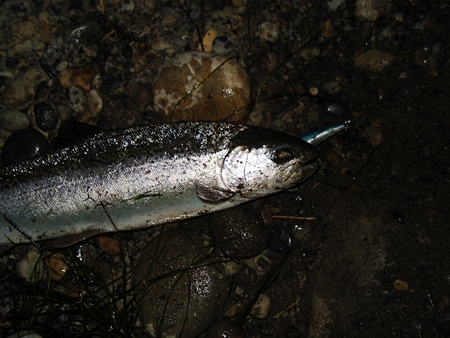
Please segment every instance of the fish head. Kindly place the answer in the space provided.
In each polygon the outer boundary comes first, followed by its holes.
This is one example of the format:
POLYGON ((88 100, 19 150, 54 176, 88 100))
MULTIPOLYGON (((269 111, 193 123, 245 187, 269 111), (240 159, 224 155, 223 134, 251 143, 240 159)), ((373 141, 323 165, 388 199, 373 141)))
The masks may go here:
POLYGON ((241 135, 231 142, 229 149, 220 166, 220 174, 221 188, 230 191, 237 193, 242 197, 249 200, 268 195, 299 184, 314 174, 319 167, 317 150, 305 141, 295 137, 274 131, 259 128, 255 129, 249 128, 248 133, 241 135))

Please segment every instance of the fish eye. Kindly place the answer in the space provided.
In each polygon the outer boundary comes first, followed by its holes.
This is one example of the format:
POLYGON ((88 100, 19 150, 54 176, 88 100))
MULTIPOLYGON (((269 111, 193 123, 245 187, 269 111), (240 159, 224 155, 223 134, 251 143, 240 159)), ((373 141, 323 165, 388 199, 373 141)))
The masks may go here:
POLYGON ((276 163, 279 164, 285 163, 293 159, 294 155, 293 151, 287 146, 285 145, 281 145, 283 146, 279 146, 272 149, 269 154, 269 158, 276 163))

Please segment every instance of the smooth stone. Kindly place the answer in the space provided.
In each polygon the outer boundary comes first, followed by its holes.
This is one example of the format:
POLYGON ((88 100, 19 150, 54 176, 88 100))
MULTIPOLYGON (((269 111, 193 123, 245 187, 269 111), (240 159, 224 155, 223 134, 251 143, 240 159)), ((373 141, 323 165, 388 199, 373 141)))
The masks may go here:
POLYGON ((27 128, 29 125, 29 120, 27 116, 23 113, 19 111, 13 110, 9 111, 6 111, 0 112, 0 128, 4 130, 13 132, 19 130, 27 128))
POLYGON ((234 40, 230 37, 225 36, 221 36, 214 39, 212 44, 212 48, 213 52, 217 54, 224 55, 229 53, 234 50, 235 44, 234 40))
POLYGON ((68 105, 71 109, 80 114, 84 113, 87 109, 87 105, 86 98, 83 92, 80 88, 76 87, 73 87, 69 92, 69 96, 68 105))
POLYGON ((156 38, 152 41, 151 46, 154 51, 164 51, 175 48, 175 45, 172 38, 161 36, 156 38))
POLYGON ((378 72, 382 72, 385 68, 391 64, 394 59, 392 55, 386 52, 382 52, 376 49, 371 49, 354 57, 354 62, 355 66, 365 70, 378 72))
POLYGON ((39 24, 38 19, 34 16, 30 15, 27 19, 19 18, 14 18, 5 23, 2 24, 2 34, 0 34, 0 50, 6 50, 15 45, 27 40, 37 37, 37 32, 39 24))
POLYGON ((4 104, 9 108, 15 110, 19 110, 27 108, 29 104, 30 104, 34 101, 35 89, 41 81, 45 81, 49 78, 44 71, 39 67, 33 67, 19 77, 7 86, 3 91, 1 97, 4 104))
POLYGON ((65 260, 65 258, 62 254, 58 253, 55 253, 48 258, 48 270, 49 278, 53 280, 58 281, 62 279, 65 275, 69 269, 69 267, 65 260))
POLYGON ((34 54, 34 56, 38 56, 42 55, 45 49, 45 44, 40 41, 36 38, 26 40, 20 43, 15 45, 8 49, 6 55, 11 58, 21 58, 29 54, 34 54))
POLYGON ((152 336, 165 337, 196 337, 205 331, 217 318, 222 313, 229 290, 227 279, 220 257, 214 258, 214 246, 210 238, 204 234, 189 229, 177 228, 159 234, 150 241, 143 250, 142 256, 138 259, 133 281, 137 303, 140 307, 141 322, 152 336))
POLYGON ((277 25, 271 22, 264 22, 257 27, 256 35, 260 38, 269 42, 274 43, 277 41, 279 33, 279 29, 277 25))
POLYGON ((260 217, 251 211, 246 207, 237 207, 232 209, 217 212, 211 215, 209 219, 209 226, 212 238, 224 254, 235 259, 242 259, 252 257, 261 253, 267 247, 268 236, 267 232, 260 217))
POLYGON ((44 131, 48 131, 54 129, 56 126, 59 118, 57 110, 51 105, 45 102, 41 102, 34 106, 34 112, 37 126, 44 131))
POLYGON ((29 159, 35 156, 46 154, 51 150, 47 138, 43 134, 36 130, 31 128, 27 128, 12 133, 6 140, 2 150, 2 161, 3 165, 7 165, 29 159))
POLYGON ((24 278, 27 282, 31 283, 35 283, 39 281, 43 278, 44 274, 44 269, 42 259, 37 251, 33 250, 27 253, 20 261, 16 263, 15 269, 16 273, 19 277, 24 278))
POLYGON ((378 0, 356 0, 355 7, 355 12, 356 18, 360 21, 375 21, 378 19, 379 15, 379 11, 375 8, 378 3, 379 5, 380 1, 378 0))
POLYGON ((246 71, 233 59, 229 59, 224 56, 211 53, 199 52, 192 52, 178 55, 159 73, 154 82, 152 88, 155 110, 163 121, 167 122, 186 121, 233 121, 246 122, 249 113, 248 108, 250 102, 250 82, 246 71))
POLYGON ((97 90, 93 89, 87 94, 87 103, 89 111, 92 117, 94 118, 98 117, 100 113, 103 109, 103 102, 102 98, 97 90))
POLYGON ((267 294, 261 293, 263 294, 260 294, 251 311, 251 315, 256 318, 260 319, 264 319, 268 317, 270 312, 271 306, 271 298, 267 294))

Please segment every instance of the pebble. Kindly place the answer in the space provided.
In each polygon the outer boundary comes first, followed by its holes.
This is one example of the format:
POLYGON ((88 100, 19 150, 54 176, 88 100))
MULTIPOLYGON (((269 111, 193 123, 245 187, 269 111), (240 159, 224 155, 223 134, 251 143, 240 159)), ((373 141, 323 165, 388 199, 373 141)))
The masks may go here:
POLYGON ((393 56, 386 52, 382 52, 376 49, 371 49, 354 57, 355 66, 369 71, 382 72, 385 68, 391 64, 393 60, 393 56))
POLYGON ((224 55, 229 54, 234 49, 235 45, 234 39, 230 37, 225 36, 222 36, 215 38, 212 45, 212 49, 214 53, 224 55))
POLYGON ((355 14, 358 20, 361 21, 375 21, 377 20, 379 16, 379 12, 375 7, 376 3, 380 2, 377 0, 356 0, 355 7, 355 14))
POLYGON ((202 52, 192 52, 178 55, 160 71, 153 84, 152 89, 154 100, 154 108, 163 122, 190 121, 230 121, 246 122, 248 115, 248 107, 250 103, 250 83, 247 73, 236 61, 217 54, 202 52))
POLYGON ((35 283, 39 281, 43 278, 44 274, 44 268, 41 256, 38 251, 32 250, 27 253, 20 261, 16 263, 15 270, 16 274, 20 277, 25 279, 28 283, 35 283))
POLYGON ((293 236, 295 240, 299 242, 303 240, 310 234, 311 230, 311 226, 302 224, 300 224, 297 223, 293 225, 292 230, 293 236))
POLYGON ((35 156, 46 154, 51 150, 47 138, 43 134, 36 130, 31 128, 27 128, 12 133, 6 140, 2 150, 2 161, 3 165, 7 165, 29 159, 35 156))
POLYGON ((6 56, 12 58, 25 58, 30 64, 34 64, 38 61, 40 56, 43 52, 45 48, 45 44, 40 41, 36 38, 34 38, 22 42, 11 47, 7 51, 6 56))
POLYGON ((90 68, 69 68, 65 69, 59 73, 59 80, 62 87, 69 89, 75 86, 85 91, 89 91, 90 90, 93 74, 93 70, 90 68))
POLYGON ((46 81, 48 78, 45 72, 39 66, 31 68, 7 86, 3 91, 1 97, 3 103, 9 108, 13 110, 19 110, 27 108, 29 104, 30 104, 34 101, 35 89, 41 81, 46 81))
POLYGON ((58 253, 51 255, 48 259, 48 270, 49 278, 53 280, 58 281, 62 279, 68 271, 69 267, 67 264, 63 255, 59 253, 58 253))
POLYGON ((260 38, 269 42, 274 43, 277 41, 279 33, 279 29, 277 25, 271 22, 264 22, 257 27, 256 35, 260 38))
POLYGON ((102 98, 97 90, 93 89, 87 94, 87 102, 88 108, 90 113, 93 118, 97 118, 102 110, 103 110, 103 102, 102 98))
POLYGON ((4 130, 13 132, 19 130, 27 128, 29 125, 29 120, 27 116, 23 113, 19 111, 15 110, 5 110, 7 111, 0 112, 0 127, 4 130))
POLYGON ((35 92, 34 103, 38 103, 46 101, 48 99, 49 91, 49 87, 47 83, 48 82, 43 81, 38 85, 35 92))
POLYGON ((364 137, 369 141, 372 146, 378 146, 382 141, 382 133, 381 128, 379 128, 375 126, 368 126, 365 130, 364 137))
POLYGON ((268 317, 270 312, 271 306, 271 300, 270 296, 264 293, 263 293, 261 294, 260 294, 257 300, 253 306, 251 312, 250 312, 253 317, 260 319, 264 319, 268 317))
POLYGON ((246 206, 242 207, 239 206, 230 210, 219 211, 211 215, 209 219, 209 226, 212 238, 224 254, 235 259, 242 259, 252 257, 261 253, 267 246, 268 235, 262 221, 258 215, 249 210, 246 206))
POLYGON ((120 254, 121 250, 121 248, 119 242, 114 238, 107 236, 99 236, 98 238, 97 236, 97 241, 101 249, 105 252, 113 256, 120 254))
POLYGON ((324 84, 324 90, 330 95, 338 95, 340 92, 340 85, 338 82, 334 81, 331 81, 324 84))
POLYGON ((394 288, 398 291, 406 291, 410 288, 409 287, 408 283, 400 279, 396 279, 393 283, 394 288))
POLYGON ((41 102, 34 106, 34 112, 37 126, 44 131, 48 131, 54 129, 56 126, 59 118, 57 110, 51 105, 45 102, 41 102))
POLYGON ((86 98, 83 92, 80 88, 76 87, 73 87, 69 92, 69 96, 68 105, 71 109, 80 114, 84 113, 87 109, 87 105, 86 98))
POLYGON ((154 51, 167 51, 175 49, 175 45, 172 38, 165 36, 161 36, 156 38, 152 41, 151 46, 154 51))
POLYGON ((320 27, 322 36, 326 38, 331 38, 335 36, 334 23, 332 20, 327 20, 327 21, 320 23, 320 27))
POLYGON ((179 227, 159 234, 150 241, 143 250, 142 256, 138 259, 133 281, 137 303, 140 304, 141 321, 151 335, 163 337, 178 336, 181 331, 184 337, 196 337, 206 330, 217 318, 223 311, 229 290, 227 279, 221 263, 214 263, 212 252, 214 245, 209 237, 199 232, 179 227))

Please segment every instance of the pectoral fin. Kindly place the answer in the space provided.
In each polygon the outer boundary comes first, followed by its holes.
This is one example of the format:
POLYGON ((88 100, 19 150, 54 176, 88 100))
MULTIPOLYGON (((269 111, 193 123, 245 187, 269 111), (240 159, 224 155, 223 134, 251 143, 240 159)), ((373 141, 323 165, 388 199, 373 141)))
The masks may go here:
POLYGON ((224 190, 217 188, 205 186, 197 183, 197 194, 200 199, 207 202, 212 203, 216 203, 224 201, 230 198, 234 195, 234 193, 230 191, 224 190))

